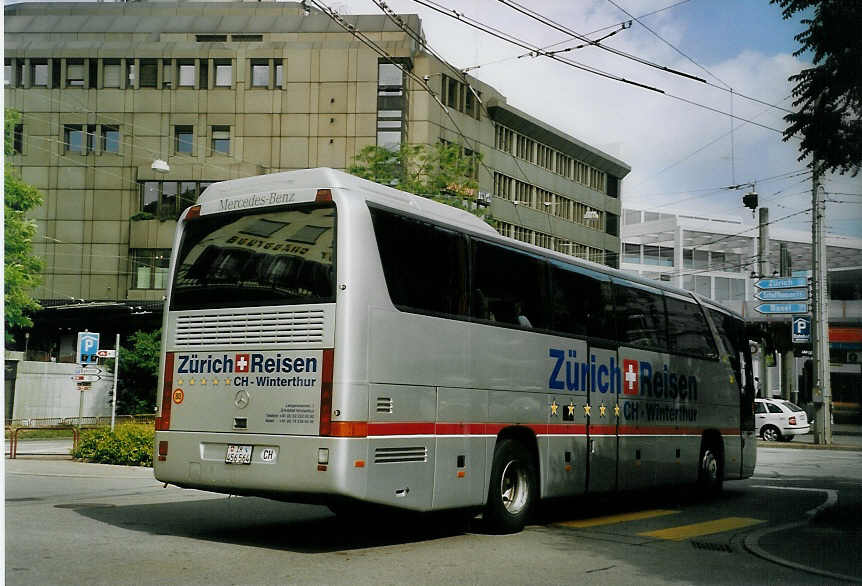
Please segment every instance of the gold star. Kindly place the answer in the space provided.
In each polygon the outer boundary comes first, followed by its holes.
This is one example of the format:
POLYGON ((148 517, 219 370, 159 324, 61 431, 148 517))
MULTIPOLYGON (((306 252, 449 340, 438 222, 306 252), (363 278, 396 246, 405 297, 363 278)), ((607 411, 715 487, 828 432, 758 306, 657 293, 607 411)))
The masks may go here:
POLYGON ((220 384, 220 380, 218 378, 214 378, 212 381, 213 386, 214 385, 218 385, 220 384))
POLYGON ((182 385, 184 384, 184 380, 181 378, 179 379, 178 380, 178 385, 182 385))
POLYGON ((619 417, 620 415, 620 408, 619 404, 616 404, 614 408, 614 413, 616 417, 619 417))
POLYGON ((591 414, 591 406, 587 404, 585 405, 584 406, 584 411, 586 416, 590 416, 591 414))
POLYGON ((226 385, 230 385, 231 383, 230 384, 230 380, 229 378, 225 378, 225 383, 226 385))
POLYGON ((190 378, 188 382, 189 385, 193 385, 195 384, 195 380, 194 378, 190 378))
POLYGON ((205 378, 203 378, 199 380, 199 384, 204 385, 208 384, 207 383, 207 379, 205 378))
POLYGON ((550 404, 551 410, 551 416, 555 416, 557 415, 558 405, 555 400, 550 404))
POLYGON ((600 406, 600 415, 601 417, 605 417, 607 409, 603 402, 600 406))
POLYGON ((569 416, 574 416, 575 405, 572 403, 570 403, 567 407, 569 416))

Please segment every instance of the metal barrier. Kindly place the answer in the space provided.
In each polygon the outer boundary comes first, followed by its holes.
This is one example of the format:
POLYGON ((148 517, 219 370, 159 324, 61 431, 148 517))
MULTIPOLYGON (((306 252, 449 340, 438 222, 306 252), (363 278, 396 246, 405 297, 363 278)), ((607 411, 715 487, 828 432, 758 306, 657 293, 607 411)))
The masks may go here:
MULTIPOLYGON (((71 430, 73 435, 73 451, 77 449, 80 438, 80 430, 86 428, 94 428, 111 426, 111 416, 101 416, 97 417, 34 418, 10 420, 5 426, 6 431, 10 433, 10 446, 9 459, 17 458, 18 436, 20 431, 37 430, 71 430)), ((120 415, 115 417, 115 424, 154 424, 155 415, 120 415)))

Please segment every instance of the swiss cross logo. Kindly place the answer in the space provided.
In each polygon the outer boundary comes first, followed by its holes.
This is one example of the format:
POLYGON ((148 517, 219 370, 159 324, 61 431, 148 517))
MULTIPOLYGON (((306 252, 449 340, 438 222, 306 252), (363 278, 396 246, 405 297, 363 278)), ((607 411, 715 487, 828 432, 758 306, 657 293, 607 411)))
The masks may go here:
POLYGON ((240 373, 245 373, 249 372, 250 363, 249 359, 250 355, 248 354, 237 354, 235 357, 235 372, 240 373))
POLYGON ((623 360, 623 393, 626 395, 637 395, 639 392, 639 382, 638 378, 639 374, 639 363, 635 360, 623 360))

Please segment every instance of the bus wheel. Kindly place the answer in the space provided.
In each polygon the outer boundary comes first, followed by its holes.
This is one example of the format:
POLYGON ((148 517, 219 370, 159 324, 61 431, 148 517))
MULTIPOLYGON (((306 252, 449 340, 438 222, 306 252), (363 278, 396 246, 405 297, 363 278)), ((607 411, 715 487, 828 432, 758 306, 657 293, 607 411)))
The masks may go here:
POLYGON ((713 441, 704 440, 701 449, 699 461, 698 476, 698 484, 702 493, 707 494, 714 494, 720 492, 722 488, 723 478, 723 462, 721 453, 713 441))
POLYGON ((531 456, 527 449, 517 440, 507 439, 500 442, 495 449, 491 473, 489 493, 484 515, 484 519, 490 530, 501 533, 513 533, 522 530, 528 518, 536 497, 536 476, 531 456))

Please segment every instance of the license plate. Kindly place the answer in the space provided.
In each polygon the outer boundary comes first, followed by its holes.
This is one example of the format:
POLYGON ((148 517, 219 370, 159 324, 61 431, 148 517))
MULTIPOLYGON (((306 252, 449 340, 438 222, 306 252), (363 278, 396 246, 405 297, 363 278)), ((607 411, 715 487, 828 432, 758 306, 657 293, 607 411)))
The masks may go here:
POLYGON ((250 464, 252 454, 253 446, 249 445, 232 445, 228 445, 225 460, 226 464, 250 464))

